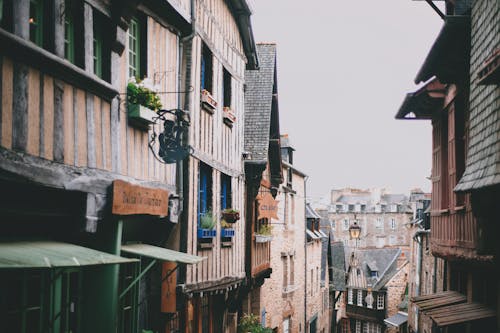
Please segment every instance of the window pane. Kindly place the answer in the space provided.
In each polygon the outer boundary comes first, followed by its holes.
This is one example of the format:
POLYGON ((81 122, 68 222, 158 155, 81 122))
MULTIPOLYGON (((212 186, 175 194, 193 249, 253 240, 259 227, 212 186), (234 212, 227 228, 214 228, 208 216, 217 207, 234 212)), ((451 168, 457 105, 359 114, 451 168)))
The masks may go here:
POLYGON ((137 77, 141 74, 139 72, 140 66, 140 27, 138 19, 133 18, 130 23, 129 30, 129 77, 137 77))
POLYGON ((30 30, 30 40, 39 46, 43 46, 43 0, 30 0, 30 14, 29 18, 30 30))
POLYGON ((75 59, 74 58, 74 13, 71 5, 71 1, 67 0, 65 2, 65 8, 64 12, 65 18, 65 31, 64 36, 65 54, 65 58, 69 60, 70 62, 74 63, 75 59))

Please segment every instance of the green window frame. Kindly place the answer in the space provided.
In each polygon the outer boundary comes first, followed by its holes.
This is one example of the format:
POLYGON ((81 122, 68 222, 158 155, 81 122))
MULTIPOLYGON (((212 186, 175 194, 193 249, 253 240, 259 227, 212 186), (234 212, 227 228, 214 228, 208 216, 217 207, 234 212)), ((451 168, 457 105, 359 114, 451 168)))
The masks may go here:
POLYGON ((103 37, 102 24, 100 24, 98 17, 94 14, 93 27, 93 60, 94 74, 100 78, 103 78, 103 37))
POLYGON ((71 63, 75 63, 75 33, 74 14, 74 10, 72 6, 71 0, 66 0, 65 3, 64 18, 65 16, 64 26, 65 30, 64 31, 64 50, 65 58, 71 62, 71 63))
POLYGON ((0 23, 2 22, 3 14, 3 4, 4 6, 3 0, 0 0, 0 23))
POLYGON ((29 18, 30 32, 30 41, 41 47, 43 46, 43 27, 44 21, 43 23, 44 1, 42 0, 30 0, 29 18))
POLYGON ((129 27, 129 77, 134 77, 139 78, 140 74, 141 54, 141 28, 140 21, 136 18, 132 18, 129 27))

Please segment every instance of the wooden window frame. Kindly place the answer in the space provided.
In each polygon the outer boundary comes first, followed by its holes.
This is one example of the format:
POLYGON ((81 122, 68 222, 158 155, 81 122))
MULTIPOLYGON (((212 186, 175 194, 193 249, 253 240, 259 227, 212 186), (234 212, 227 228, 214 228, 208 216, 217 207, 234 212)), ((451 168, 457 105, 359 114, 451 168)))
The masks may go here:
POLYGON ((232 178, 229 176, 225 174, 221 174, 221 210, 223 210, 229 208, 233 208, 232 199, 232 178))
POLYGON ((385 298, 383 293, 379 293, 377 296, 377 310, 383 310, 385 306, 385 298))
POLYGON ((147 76, 147 44, 148 37, 147 34, 147 21, 144 15, 139 14, 131 19, 128 32, 129 43, 128 48, 128 71, 129 77, 133 77, 137 79, 142 79, 147 76), (131 56, 135 55, 135 59, 131 61, 131 56), (131 46, 132 43, 134 47, 133 50, 131 46))
POLYGON ((203 214, 207 213, 212 210, 212 199, 213 169, 205 163, 200 162, 199 166, 198 185, 198 226, 200 223, 200 219, 203 214))
POLYGON ((211 95, 213 92, 213 55, 209 48, 203 43, 200 62, 200 90, 207 90, 211 95))
POLYGON ((356 301, 357 306, 358 306, 362 307, 363 305, 363 291, 364 290, 361 289, 357 290, 357 303, 356 301))
POLYGON ((352 305, 354 304, 353 301, 354 297, 353 296, 353 289, 349 288, 348 290, 347 301, 348 304, 352 305))
POLYGON ((222 107, 227 108, 231 109, 232 103, 232 76, 226 68, 223 68, 223 82, 222 89, 223 87, 222 102, 222 107))
POLYGON ((69 61, 74 64, 75 62, 75 16, 74 1, 69 0, 65 0, 64 7, 65 8, 64 13, 64 57, 69 61))
POLYGON ((43 47, 44 43, 44 10, 45 0, 30 0, 29 16, 29 20, 30 28, 29 37, 30 41, 39 46, 39 47, 43 47))

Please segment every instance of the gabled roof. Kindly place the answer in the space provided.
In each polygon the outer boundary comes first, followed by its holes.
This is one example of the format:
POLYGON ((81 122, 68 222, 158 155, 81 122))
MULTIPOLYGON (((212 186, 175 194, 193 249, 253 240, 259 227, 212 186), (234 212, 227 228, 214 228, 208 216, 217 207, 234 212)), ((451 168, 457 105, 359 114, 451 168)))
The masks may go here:
POLYGON ((257 54, 260 61, 260 65, 258 70, 245 70, 245 113, 244 136, 244 150, 250 153, 246 161, 258 163, 266 163, 268 158, 269 143, 270 137, 271 118, 273 99, 273 86, 275 82, 276 60, 276 44, 257 44, 257 54))
MULTIPOLYGON (((353 287, 364 288, 371 286, 373 290, 379 290, 384 287, 387 282, 392 278, 397 271, 397 259, 401 253, 401 249, 395 248, 384 248, 380 249, 355 249, 354 255, 355 257, 355 263, 349 262, 350 267, 349 268, 348 285, 353 287), (377 268, 378 276, 373 278, 367 263, 377 268), (361 274, 357 275, 357 269, 359 269, 361 274)), ((351 257, 352 253, 348 255, 351 257)))
POLYGON ((306 206, 306 218, 319 219, 321 219, 320 215, 311 207, 309 203, 307 203, 306 206))

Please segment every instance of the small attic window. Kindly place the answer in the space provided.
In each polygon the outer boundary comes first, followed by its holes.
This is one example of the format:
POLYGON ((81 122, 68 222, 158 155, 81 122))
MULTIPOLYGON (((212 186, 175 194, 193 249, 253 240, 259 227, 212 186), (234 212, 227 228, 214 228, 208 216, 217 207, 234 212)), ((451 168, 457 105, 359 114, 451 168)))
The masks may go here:
POLYGON ((378 271, 370 271, 370 276, 374 278, 378 278, 378 271))

